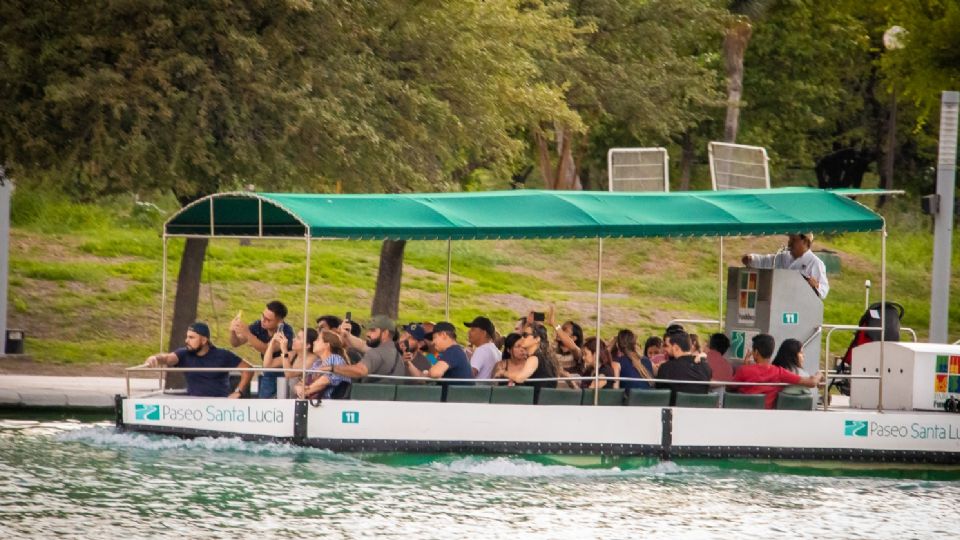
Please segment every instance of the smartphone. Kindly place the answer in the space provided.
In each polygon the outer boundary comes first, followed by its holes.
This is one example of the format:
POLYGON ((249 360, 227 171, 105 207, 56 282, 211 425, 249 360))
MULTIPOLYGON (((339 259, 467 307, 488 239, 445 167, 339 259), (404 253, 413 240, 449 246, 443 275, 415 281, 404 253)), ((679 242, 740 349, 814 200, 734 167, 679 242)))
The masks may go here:
POLYGON ((544 322, 545 320, 545 313, 543 312, 534 312, 534 321, 539 322, 544 322))
POLYGON ((351 319, 352 321, 352 312, 348 311, 347 310, 344 320, 350 321, 351 319))

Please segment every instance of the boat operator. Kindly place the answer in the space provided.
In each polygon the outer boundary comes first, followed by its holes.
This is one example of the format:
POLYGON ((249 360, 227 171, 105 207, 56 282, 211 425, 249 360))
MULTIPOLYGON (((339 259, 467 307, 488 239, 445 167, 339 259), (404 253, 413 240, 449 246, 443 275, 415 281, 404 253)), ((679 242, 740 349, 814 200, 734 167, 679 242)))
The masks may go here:
POLYGON ((804 278, 821 299, 825 299, 829 291, 829 285, 824 262, 811 251, 813 233, 789 234, 787 247, 774 254, 761 255, 757 254, 747 254, 742 256, 742 262, 746 267, 764 269, 787 269, 799 271, 804 278))
MULTIPOLYGON (((161 365, 171 367, 194 368, 223 368, 227 370, 237 368, 252 368, 250 364, 231 351, 215 347, 210 341, 210 331, 207 324, 199 321, 190 325, 186 333, 185 346, 172 352, 152 355, 146 359, 145 365, 152 368, 161 365)), ((253 371, 242 372, 239 384, 234 390, 229 387, 229 371, 203 371, 193 372, 187 371, 185 375, 187 386, 187 395, 197 397, 219 397, 240 398, 252 379, 253 371)))

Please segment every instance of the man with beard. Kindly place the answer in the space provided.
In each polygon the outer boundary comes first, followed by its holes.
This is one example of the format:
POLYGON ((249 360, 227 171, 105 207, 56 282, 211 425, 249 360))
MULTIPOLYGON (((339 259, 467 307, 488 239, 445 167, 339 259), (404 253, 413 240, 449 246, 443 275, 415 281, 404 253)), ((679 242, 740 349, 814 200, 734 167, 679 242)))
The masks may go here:
MULTIPOLYGON (((146 359, 146 366, 151 367, 163 366, 187 368, 250 368, 251 365, 231 351, 215 347, 210 340, 210 333, 208 325, 199 321, 191 324, 186 333, 185 346, 172 352, 152 355, 146 359)), ((229 383, 229 371, 200 371, 198 372, 185 372, 187 387, 187 395, 199 397, 221 397, 240 398, 252 379, 253 371, 242 371, 240 382, 237 388, 231 389, 229 383)))
MULTIPOLYGON (((386 316, 380 315, 374 317, 366 326, 366 350, 363 357, 358 363, 351 365, 335 365, 330 368, 334 374, 340 375, 356 379, 364 379, 364 382, 377 383, 400 384, 405 381, 393 379, 383 379, 372 375, 407 376, 406 366, 401 355, 394 342, 396 327, 394 322, 386 316)), ((343 335, 343 326, 340 333, 343 335)))

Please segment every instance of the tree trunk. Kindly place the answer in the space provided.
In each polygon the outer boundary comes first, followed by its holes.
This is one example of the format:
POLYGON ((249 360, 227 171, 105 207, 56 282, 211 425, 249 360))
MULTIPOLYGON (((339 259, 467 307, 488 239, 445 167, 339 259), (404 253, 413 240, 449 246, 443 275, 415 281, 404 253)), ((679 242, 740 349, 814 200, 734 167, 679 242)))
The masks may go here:
POLYGON ((752 29, 749 20, 742 18, 733 23, 732 27, 727 30, 724 37, 723 47, 727 84, 727 105, 726 118, 724 126, 724 141, 730 143, 736 142, 738 128, 743 87, 743 61, 745 52, 752 33, 752 29))
MULTIPOLYGON (((196 320, 201 279, 205 255, 209 240, 204 238, 187 238, 185 244, 178 276, 169 344, 168 350, 174 350, 182 345, 187 328, 196 320)), ((185 388, 185 380, 181 372, 172 372, 167 374, 167 388, 185 388)))
POLYGON ((384 240, 381 250, 378 274, 375 292, 371 308, 371 315, 385 315, 396 321, 398 315, 399 301, 401 286, 403 260, 406 240, 384 240))
POLYGON ((682 150, 680 168, 680 191, 688 191, 690 187, 690 180, 693 162, 695 158, 695 151, 693 138, 690 130, 683 132, 681 144, 682 150))
POLYGON ((552 162, 550 155, 549 145, 543 132, 539 128, 534 131, 534 137, 538 152, 538 158, 539 166, 544 184, 546 189, 553 189, 556 182, 553 169, 552 162))
POLYGON ((582 186, 580 182, 576 164, 573 155, 573 134, 566 129, 561 127, 556 127, 556 133, 558 154, 558 163, 557 172, 555 176, 555 186, 551 189, 566 190, 582 190, 582 186))

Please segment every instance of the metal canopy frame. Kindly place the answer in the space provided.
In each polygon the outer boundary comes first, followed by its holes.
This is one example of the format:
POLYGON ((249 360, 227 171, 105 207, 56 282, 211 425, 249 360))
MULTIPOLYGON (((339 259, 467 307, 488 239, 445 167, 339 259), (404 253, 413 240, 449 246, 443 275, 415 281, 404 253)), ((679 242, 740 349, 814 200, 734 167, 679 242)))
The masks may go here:
MULTIPOLYGON (((302 238, 293 237, 288 235, 274 235, 264 234, 263 211, 264 198, 255 193, 245 192, 219 194, 257 198, 257 235, 224 235, 216 234, 215 219, 215 207, 216 195, 211 195, 190 203, 165 221, 162 238, 163 244, 162 280, 160 322, 159 350, 164 351, 165 310, 167 291, 167 264, 168 244, 169 238, 242 239, 282 239, 306 242, 303 329, 308 328, 308 321, 312 237, 310 226, 295 213, 272 200, 268 202, 282 209, 300 223, 304 230, 302 238), (172 234, 167 232, 168 225, 185 211, 206 201, 210 201, 209 222, 209 234, 172 234)), ((603 236, 597 235, 597 319, 596 324, 597 346, 594 352, 595 358, 594 383, 599 380, 601 318, 602 314, 602 276, 603 236)), ((886 245, 887 231, 885 219, 879 215, 881 222, 881 306, 886 303, 886 245)), ((450 299, 450 283, 452 259, 451 238, 447 238, 447 268, 445 302, 445 316, 449 321, 450 299)), ((884 366, 884 358, 885 310, 881 310, 881 336, 880 369, 882 374, 884 366)), ((881 377, 879 384, 878 410, 882 411, 883 382, 881 377)), ((594 405, 598 403, 599 389, 595 383, 594 396, 594 405)), ((720 321, 722 326, 722 304, 723 300, 721 291, 720 321)), ((316 238, 323 240, 343 240, 339 238, 316 238)), ((723 265, 722 246, 719 265, 723 265)), ((304 354, 306 354, 306 340, 304 340, 304 354)), ((854 193, 843 193, 848 197, 854 193)), ((863 206, 860 202, 852 201, 856 204, 863 206)), ((722 243, 723 235, 719 235, 722 243)))

